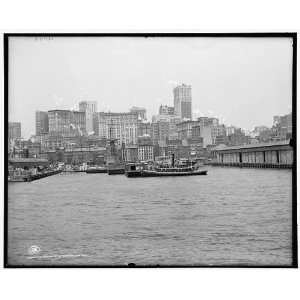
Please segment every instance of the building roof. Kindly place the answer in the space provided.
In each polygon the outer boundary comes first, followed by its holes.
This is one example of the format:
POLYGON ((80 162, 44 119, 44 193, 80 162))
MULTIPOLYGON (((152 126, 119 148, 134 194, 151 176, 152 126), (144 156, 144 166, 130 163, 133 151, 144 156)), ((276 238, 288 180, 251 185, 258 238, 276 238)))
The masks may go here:
POLYGON ((125 149, 136 149, 139 147, 136 145, 126 145, 125 149))
POLYGON ((47 159, 33 158, 11 158, 13 159, 9 159, 9 164, 10 164, 16 167, 32 166, 43 165, 49 165, 49 161, 47 159))
POLYGON ((15 163, 20 162, 25 162, 23 163, 30 162, 36 163, 39 162, 48 162, 48 160, 47 159, 37 158, 13 158, 9 159, 9 162, 15 163))
POLYGON ((134 112, 97 112, 98 115, 111 116, 138 116, 138 112, 136 111, 132 111, 134 112))
POLYGON ((142 107, 133 106, 130 110, 131 111, 146 111, 146 109, 142 107))
POLYGON ((64 152, 87 152, 102 151, 106 151, 106 148, 104 147, 81 147, 83 148, 78 147, 77 148, 69 149, 64 149, 64 152))
POLYGON ((60 109, 51 109, 53 110, 48 110, 48 112, 54 112, 58 111, 63 112, 69 112, 72 110, 60 109))
POLYGON ((175 124, 178 126, 189 123, 195 124, 199 124, 199 122, 198 121, 185 119, 185 120, 182 121, 182 122, 175 124))
POLYGON ((180 88, 184 87, 191 88, 191 85, 189 85, 182 83, 181 85, 177 85, 174 89, 180 88))
POLYGON ((48 110, 48 114, 50 112, 67 112, 74 113, 85 114, 85 112, 83 111, 72 110, 60 109, 51 109, 53 110, 48 110))
POLYGON ((265 147, 282 146, 286 146, 290 145, 290 140, 285 140, 281 141, 277 141, 266 143, 260 143, 250 144, 235 146, 231 146, 229 147, 223 144, 217 146, 212 149, 214 151, 234 150, 245 149, 260 148, 265 147))

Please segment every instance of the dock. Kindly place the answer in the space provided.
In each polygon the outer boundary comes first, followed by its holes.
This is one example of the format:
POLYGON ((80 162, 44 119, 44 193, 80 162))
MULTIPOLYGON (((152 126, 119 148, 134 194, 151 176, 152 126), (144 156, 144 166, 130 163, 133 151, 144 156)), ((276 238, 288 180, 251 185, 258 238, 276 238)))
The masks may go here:
POLYGON ((216 166, 232 167, 249 168, 266 168, 285 169, 289 169, 293 167, 294 155, 293 147, 291 145, 290 141, 280 141, 269 143, 260 143, 229 147, 223 146, 219 146, 213 149, 212 150, 213 158, 209 165, 216 166))
POLYGON ((50 176, 58 174, 62 172, 61 170, 51 170, 53 171, 43 172, 45 173, 29 174, 23 175, 9 176, 8 178, 8 182, 29 182, 40 179, 50 176))
POLYGON ((29 175, 27 178, 27 182, 33 181, 36 180, 50 176, 58 174, 62 172, 61 170, 52 170, 54 171, 50 171, 43 173, 33 175, 29 175))
POLYGON ((264 168, 283 169, 291 169, 293 165, 289 164, 281 164, 263 163, 224 163, 212 162, 207 165, 215 166, 228 167, 251 168, 264 168))
POLYGON ((15 158, 13 159, 9 159, 8 182, 29 182, 50 176, 55 175, 62 171, 49 166, 50 165, 49 161, 45 159, 29 158, 15 158))

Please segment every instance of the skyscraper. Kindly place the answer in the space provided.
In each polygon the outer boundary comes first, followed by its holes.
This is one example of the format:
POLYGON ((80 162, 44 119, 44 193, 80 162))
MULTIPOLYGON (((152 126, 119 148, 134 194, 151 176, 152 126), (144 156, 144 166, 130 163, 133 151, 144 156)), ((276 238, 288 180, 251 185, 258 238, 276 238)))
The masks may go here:
POLYGON ((49 125, 48 116, 48 112, 42 111, 36 111, 36 118, 35 122, 36 128, 36 135, 40 135, 45 134, 49 132, 49 125))
POLYGON ((277 135, 281 137, 282 139, 286 139, 291 138, 292 132, 292 115, 291 113, 286 115, 280 116, 274 116, 273 118, 274 124, 273 126, 276 131, 277 131, 277 135))
POLYGON ((19 122, 9 122, 9 131, 8 136, 10 140, 20 139, 21 137, 21 123, 19 122))
POLYGON ((174 107, 173 107, 166 105, 160 105, 159 112, 160 115, 174 115, 174 107))
POLYGON ((94 132, 93 119, 93 115, 97 110, 97 103, 94 101, 81 101, 79 104, 79 111, 81 112, 85 112, 86 126, 85 125, 87 133, 91 133, 94 132))
POLYGON ((179 138, 178 137, 176 124, 180 123, 181 121, 181 117, 173 114, 158 114, 160 115, 153 116, 152 119, 152 135, 154 143, 156 143, 159 141, 166 141, 167 139, 171 140, 179 138))
POLYGON ((123 144, 128 145, 137 144, 138 130, 138 112, 111 113, 113 112, 104 113, 106 112, 99 112, 95 114, 95 121, 96 131, 101 138, 105 138, 111 140, 116 139, 119 146, 123 144))
POLYGON ((174 96, 174 106, 175 114, 179 116, 183 119, 188 119, 192 120, 192 100, 191 87, 192 86, 183 84, 178 86, 173 90, 174 96))
POLYGON ((139 120, 145 121, 146 119, 147 121, 146 113, 146 109, 141 107, 135 107, 135 106, 131 108, 130 111, 132 113, 137 113, 138 115, 139 120))
POLYGON ((66 110, 48 110, 49 126, 49 133, 52 134, 61 135, 65 137, 69 136, 84 135, 86 131, 86 123, 85 112, 74 111, 66 110))

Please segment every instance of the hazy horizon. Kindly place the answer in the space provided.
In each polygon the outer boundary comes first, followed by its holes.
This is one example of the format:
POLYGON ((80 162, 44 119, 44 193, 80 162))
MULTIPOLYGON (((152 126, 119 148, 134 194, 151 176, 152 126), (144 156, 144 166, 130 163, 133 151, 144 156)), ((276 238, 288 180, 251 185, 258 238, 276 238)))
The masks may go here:
POLYGON ((35 110, 47 111, 53 109, 77 109, 80 101, 97 101, 98 111, 127 112, 133 106, 146 107, 148 120, 151 121, 153 115, 157 114, 160 104, 173 106, 173 88, 178 84, 184 83, 192 85, 192 95, 193 117, 206 116, 217 116, 222 123, 250 130, 255 126, 272 126, 274 115, 283 115, 291 112, 292 102, 292 38, 185 38, 102 37, 55 37, 51 38, 19 37, 9 37, 9 122, 21 122, 22 130, 22 137, 26 138, 35 133, 35 110))

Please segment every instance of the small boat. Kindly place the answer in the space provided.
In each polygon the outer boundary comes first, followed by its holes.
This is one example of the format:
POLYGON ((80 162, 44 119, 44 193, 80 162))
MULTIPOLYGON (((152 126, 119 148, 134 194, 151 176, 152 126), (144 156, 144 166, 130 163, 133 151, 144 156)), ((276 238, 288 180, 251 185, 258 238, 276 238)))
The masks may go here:
POLYGON ((107 168, 98 166, 93 166, 95 167, 90 167, 84 172, 89 173, 107 173, 107 168))

